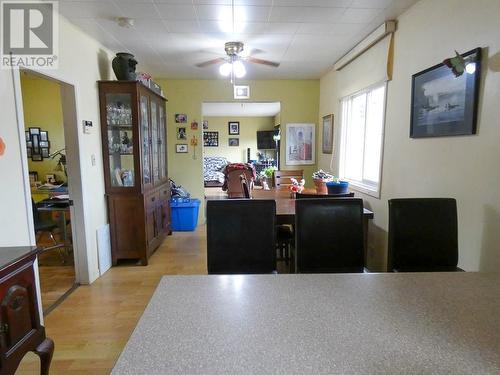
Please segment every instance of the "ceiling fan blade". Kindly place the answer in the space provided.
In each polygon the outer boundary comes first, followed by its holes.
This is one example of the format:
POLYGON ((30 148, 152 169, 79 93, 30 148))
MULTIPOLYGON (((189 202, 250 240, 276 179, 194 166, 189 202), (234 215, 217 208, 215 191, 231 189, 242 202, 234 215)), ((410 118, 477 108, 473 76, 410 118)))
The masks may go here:
POLYGON ((248 57, 247 60, 247 61, 258 64, 267 65, 273 67, 279 67, 280 65, 280 63, 270 61, 256 58, 252 57, 248 57))
POLYGON ((197 67, 201 68, 216 64, 222 63, 226 61, 224 58, 215 58, 217 59, 210 60, 200 63, 196 64, 197 67))

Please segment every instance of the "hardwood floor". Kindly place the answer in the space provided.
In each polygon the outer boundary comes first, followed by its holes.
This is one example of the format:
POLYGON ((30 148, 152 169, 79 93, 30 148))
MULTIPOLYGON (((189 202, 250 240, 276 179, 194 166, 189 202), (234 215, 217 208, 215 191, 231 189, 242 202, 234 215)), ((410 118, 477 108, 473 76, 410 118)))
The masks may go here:
MULTIPOLYGON (((54 375, 94 375, 109 374, 145 308, 161 277, 168 274, 206 274, 206 241, 205 226, 199 226, 195 232, 175 232, 164 241, 151 258, 148 266, 126 266, 114 267, 90 286, 80 286, 59 306, 45 318, 46 335, 55 341, 55 350, 50 373, 54 375)), ((37 374, 39 367, 36 356, 29 354, 24 359, 15 375, 37 374)))

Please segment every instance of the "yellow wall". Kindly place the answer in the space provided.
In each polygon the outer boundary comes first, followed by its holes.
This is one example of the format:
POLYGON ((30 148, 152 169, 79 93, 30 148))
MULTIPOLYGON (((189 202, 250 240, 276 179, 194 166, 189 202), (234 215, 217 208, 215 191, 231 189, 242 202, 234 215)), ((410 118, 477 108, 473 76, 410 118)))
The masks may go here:
MULTIPOLYGON (((232 86, 228 80, 179 80, 159 79, 158 82, 162 87, 168 100, 167 106, 168 122, 168 160, 169 176, 189 190, 193 197, 203 198, 204 194, 202 171, 202 128, 201 124, 202 112, 202 105, 203 101, 224 102, 234 101, 232 86), (188 117, 187 131, 188 137, 188 144, 192 136, 197 135, 198 143, 195 156, 190 145, 188 154, 175 154, 176 134, 175 113, 185 113, 188 117), (189 124, 195 119, 200 125, 197 131, 191 130, 189 124)), ((259 80, 255 81, 241 81, 241 84, 248 84, 251 88, 251 101, 276 102, 281 102, 281 123, 284 130, 285 124, 294 122, 313 123, 317 124, 319 100, 319 80, 259 80)), ((303 167, 307 185, 313 186, 311 174, 315 169, 315 165, 303 167)), ((285 160, 286 141, 282 138, 281 145, 281 161, 285 160)), ((297 166, 286 166, 283 161, 281 169, 297 169, 297 166)), ((204 220, 200 214, 200 222, 204 220)), ((205 212, 202 207, 200 212, 205 212)))
MULTIPOLYGON (((497 271, 500 267, 500 167, 499 127, 500 109, 498 103, 500 96, 500 2, 496 0, 480 0, 473 2, 465 0, 421 0, 398 18, 398 29, 395 34, 393 79, 388 83, 381 195, 380 199, 358 193, 365 199, 365 204, 374 211, 375 217, 369 229, 369 262, 378 269, 384 269, 386 262, 388 215, 388 199, 404 197, 452 197, 457 199, 459 228, 459 266, 469 271, 497 271), (419 139, 409 139, 411 95, 411 76, 454 55, 454 49, 462 53, 477 47, 484 47, 477 134, 472 136, 446 137, 419 139)), ((335 71, 321 78, 321 95, 320 116, 332 112, 336 114, 335 127, 337 141, 339 133, 338 119, 339 101, 335 71)), ((329 170, 330 157, 326 155, 321 158, 318 167, 329 170)), ((333 166, 337 171, 338 161, 334 154, 333 166)))
MULTIPOLYGON (((247 148, 251 148, 251 159, 257 160, 257 131, 274 129, 274 117, 205 117, 204 120, 208 120, 209 127, 208 131, 219 131, 219 147, 204 147, 204 156, 221 156, 226 157, 229 162, 247 162, 247 148), (228 135, 228 121, 239 121, 240 125, 240 135, 228 135), (239 147, 228 146, 228 142, 229 138, 239 138, 239 147)), ((268 151, 269 157, 273 154, 268 151)))
MULTIPOLYGON (((64 137, 63 118, 60 91, 60 85, 56 82, 22 74, 21 79, 23 104, 25 127, 26 131, 30 127, 38 127, 42 130, 47 131, 50 143, 50 148, 49 152, 52 153, 65 147, 64 137)), ((28 157, 28 162, 29 170, 38 172, 38 179, 44 183, 46 174, 56 174, 57 181, 66 181, 66 175, 62 172, 53 172, 60 157, 56 157, 53 159, 45 159, 42 161, 33 161, 28 157)))

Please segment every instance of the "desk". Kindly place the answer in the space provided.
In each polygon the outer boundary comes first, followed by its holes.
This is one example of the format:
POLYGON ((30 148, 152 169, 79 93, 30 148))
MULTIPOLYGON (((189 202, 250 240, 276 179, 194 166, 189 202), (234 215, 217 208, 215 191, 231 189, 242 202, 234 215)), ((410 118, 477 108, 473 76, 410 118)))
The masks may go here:
POLYGON ((384 274, 272 275, 164 276, 114 368, 111 375, 146 374, 150 375, 171 374, 407 374, 498 374, 500 331, 500 274, 458 273, 388 273, 384 274))

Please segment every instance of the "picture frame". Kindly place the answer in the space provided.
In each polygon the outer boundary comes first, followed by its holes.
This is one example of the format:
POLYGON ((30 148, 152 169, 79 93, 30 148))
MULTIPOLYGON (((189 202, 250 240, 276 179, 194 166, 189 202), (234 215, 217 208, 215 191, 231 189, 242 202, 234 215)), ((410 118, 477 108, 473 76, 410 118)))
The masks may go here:
POLYGON ((38 172, 36 171, 29 171, 29 176, 30 186, 34 186, 36 181, 38 181, 38 172))
POLYGON ((41 154, 43 158, 49 158, 49 149, 47 148, 41 148, 41 154))
POLYGON ((176 144, 176 153, 188 153, 188 145, 186 144, 176 144))
POLYGON ((215 131, 207 131, 203 132, 203 145, 206 147, 218 147, 219 145, 219 132, 215 131))
POLYGON ((311 123, 288 123, 286 126, 286 146, 285 161, 287 165, 311 165, 315 164, 315 124, 311 123))
POLYGON ((193 121, 192 123, 191 121, 191 130, 198 130, 198 123, 197 121, 193 121))
POLYGON ((32 154, 31 159, 32 157, 32 161, 43 161, 43 158, 41 154, 32 154))
POLYGON ((231 147, 239 147, 239 138, 229 138, 228 141, 228 146, 231 147))
POLYGON ((476 134, 479 91, 481 72, 481 48, 477 48, 460 55, 466 60, 466 64, 475 64, 475 71, 470 73, 466 71, 457 78, 450 68, 443 63, 438 64, 412 75, 410 138, 418 138, 469 135, 476 134))
POLYGON ((40 140, 39 143, 39 147, 42 148, 49 148, 50 146, 50 142, 45 140, 40 140))
POLYGON ((334 132, 333 134, 334 126, 334 114, 330 114, 323 117, 322 132, 322 152, 325 154, 333 154, 333 144, 334 132))
POLYGON ((232 121, 228 122, 228 134, 231 135, 239 135, 240 133, 240 125, 239 121, 232 121))
POLYGON ((187 138, 187 136, 186 127, 178 127, 177 130, 177 139, 180 140, 186 140, 187 138))
POLYGON ((203 130, 208 130, 208 120, 203 120, 202 122, 202 126, 203 130))
POLYGON ((40 141, 48 141, 48 131, 40 131, 40 141))
POLYGON ((187 115, 185 114, 175 114, 175 123, 187 123, 187 115))

